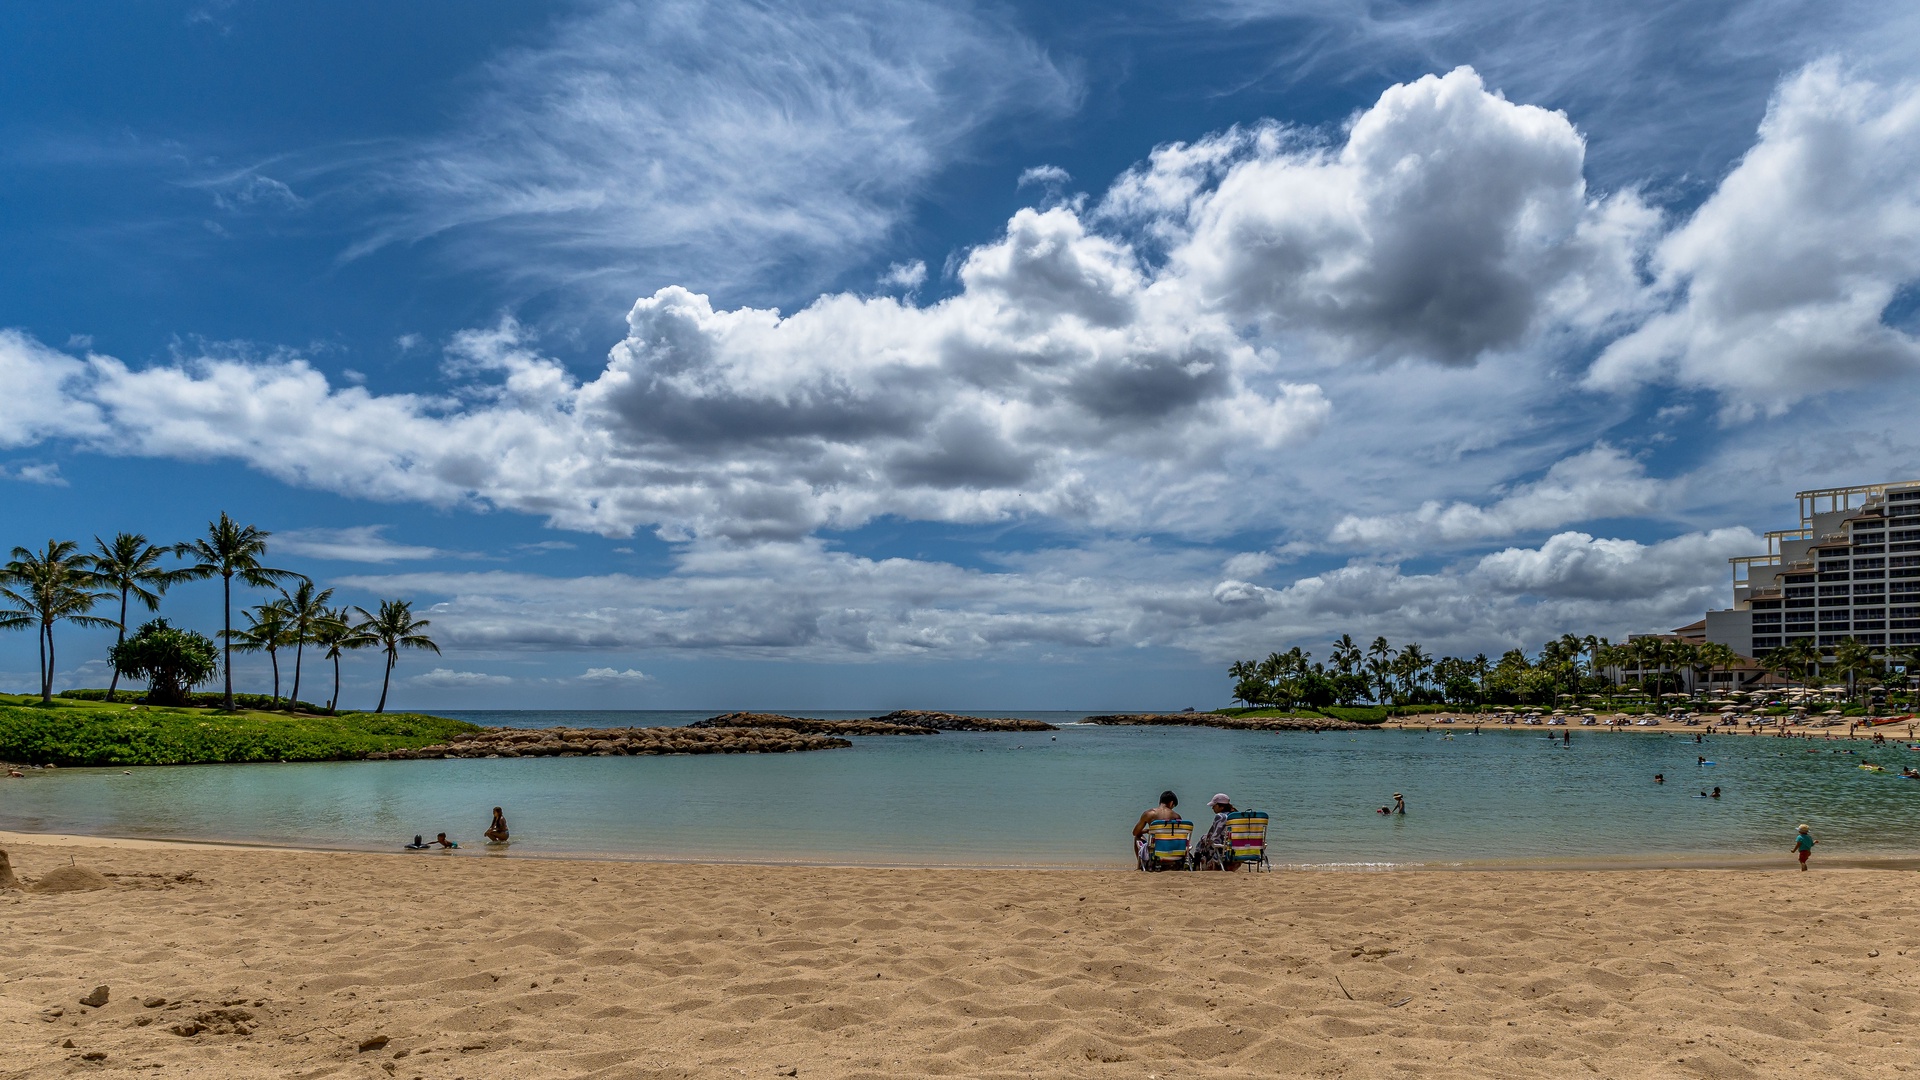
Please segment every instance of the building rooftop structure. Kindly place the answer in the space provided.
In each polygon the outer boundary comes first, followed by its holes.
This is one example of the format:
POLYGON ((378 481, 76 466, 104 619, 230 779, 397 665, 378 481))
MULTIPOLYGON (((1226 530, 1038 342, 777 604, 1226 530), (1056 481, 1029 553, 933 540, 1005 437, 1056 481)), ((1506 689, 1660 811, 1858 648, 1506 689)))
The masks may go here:
POLYGON ((1705 613, 1705 637, 1745 656, 1762 657, 1773 650, 1801 640, 1826 654, 1850 637, 1884 655, 1892 648, 1920 645, 1920 480, 1798 491, 1799 527, 1766 532, 1767 553, 1733 558, 1733 607, 1705 613))

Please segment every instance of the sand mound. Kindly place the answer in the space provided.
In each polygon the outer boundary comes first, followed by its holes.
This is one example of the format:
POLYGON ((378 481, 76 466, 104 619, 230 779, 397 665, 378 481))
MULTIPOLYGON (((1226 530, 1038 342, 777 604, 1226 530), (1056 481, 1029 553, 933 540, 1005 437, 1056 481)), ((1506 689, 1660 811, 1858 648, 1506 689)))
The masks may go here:
POLYGON ((104 889, 110 886, 110 881, 100 873, 89 868, 72 865, 64 867, 59 867, 42 876, 29 887, 30 891, 38 893, 64 893, 104 889))
POLYGON ((0 850, 0 889, 18 889, 23 887, 21 882, 14 875, 8 854, 4 850, 0 850))

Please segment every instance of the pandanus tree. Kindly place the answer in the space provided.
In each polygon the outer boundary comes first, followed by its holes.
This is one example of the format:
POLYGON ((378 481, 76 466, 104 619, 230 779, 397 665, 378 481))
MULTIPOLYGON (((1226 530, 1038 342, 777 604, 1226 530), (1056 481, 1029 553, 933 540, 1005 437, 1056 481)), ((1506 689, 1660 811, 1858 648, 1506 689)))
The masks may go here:
POLYGON ((223 511, 218 521, 209 523, 206 537, 176 545, 175 554, 192 561, 190 565, 177 572, 181 577, 199 579, 221 577, 223 585, 223 613, 222 644, 224 651, 224 708, 231 712, 234 707, 231 659, 233 640, 231 587, 236 576, 246 585, 263 588, 274 587, 278 582, 299 576, 293 572, 263 566, 260 561, 267 551, 266 539, 272 534, 250 525, 240 527, 223 511))
POLYGON ((439 654, 439 646, 422 632, 430 625, 430 621, 412 617, 410 601, 382 600, 376 613, 355 607, 363 620, 356 628, 382 648, 386 658, 382 689, 376 713, 382 713, 388 694, 391 676, 401 649, 423 649, 439 654))
POLYGON ((330 612, 326 606, 333 596, 333 589, 318 590, 311 580, 303 578, 291 593, 283 591, 282 605, 286 612, 295 652, 295 665, 290 700, 296 708, 299 700, 304 645, 313 640, 316 624, 330 612))
POLYGON ((165 619, 155 619, 141 626, 132 636, 117 644, 110 650, 110 659, 117 674, 146 679, 149 685, 146 702, 156 705, 181 705, 187 703, 187 693, 192 687, 210 680, 218 669, 219 651, 211 640, 196 632, 172 628, 165 619))
MULTIPOLYGON (((115 646, 125 643, 127 636, 127 615, 130 599, 138 600, 150 611, 157 611, 162 594, 179 578, 178 572, 161 567, 160 561, 172 549, 149 543, 145 535, 134 533, 119 533, 110 542, 95 535, 96 552, 87 558, 101 586, 118 592, 119 609, 115 646)), ((115 666, 105 700, 113 702, 121 671, 115 666)))
POLYGON ((91 569, 91 562, 72 541, 49 540, 44 550, 37 552, 24 547, 14 547, 11 561, 0 569, 0 597, 16 606, 0 610, 0 628, 38 627, 39 639, 41 697, 43 704, 50 704, 55 667, 54 628, 59 621, 67 621, 83 627, 114 627, 113 620, 87 615, 95 606, 111 598, 111 594, 100 588, 100 580, 91 569))

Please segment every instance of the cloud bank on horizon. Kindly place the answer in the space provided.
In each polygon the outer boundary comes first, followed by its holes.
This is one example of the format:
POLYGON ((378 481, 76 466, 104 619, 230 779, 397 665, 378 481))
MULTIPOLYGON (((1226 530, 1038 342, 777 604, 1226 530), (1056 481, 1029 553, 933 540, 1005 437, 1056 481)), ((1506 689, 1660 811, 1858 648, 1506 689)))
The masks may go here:
MULTIPOLYGON (((340 578, 344 587, 432 596, 443 641, 480 658, 527 652, 708 653, 837 662, 882 657, 979 658, 1163 645, 1215 659, 1353 629, 1470 650, 1588 630, 1660 629, 1723 600, 1725 560, 1761 542, 1715 511, 1783 497, 1796 484, 1867 479, 1920 461, 1910 413, 1920 365, 1920 84, 1830 57, 1801 66, 1775 86, 1750 145, 1691 206, 1671 206, 1635 182, 1596 186, 1577 116, 1507 97, 1470 65, 1396 82, 1335 128, 1256 118, 1153 148, 1099 193, 1071 193, 1065 168, 1026 166, 1016 183, 1035 200, 937 274, 894 253, 868 289, 826 291, 795 310, 716 302, 695 276, 639 297, 601 367, 585 372, 543 349, 543 328, 509 317, 449 337, 435 389, 375 389, 300 351, 198 350, 146 365, 0 331, 0 449, 238 463, 283 483, 365 500, 534 516, 559 529, 614 538, 649 532, 673 547, 661 574, 405 568, 340 578), (987 551, 978 563, 842 548, 837 538, 890 521, 1045 530, 1047 542, 987 551), (1686 457, 1664 451, 1680 426, 1697 433, 1686 457), (1836 432, 1832 409, 1860 441, 1821 448, 1836 432)), ((711 277, 724 251, 755 275, 799 250, 884 248, 892 216, 968 132, 1013 107, 983 99, 965 123, 928 126, 952 88, 935 80, 924 103, 898 92, 911 71, 961 72, 987 54, 1024 92, 1022 109, 1072 111, 1076 88, 1044 54, 977 22, 948 27, 942 50, 879 34, 833 65, 803 51, 769 94, 818 111, 839 87, 862 117, 892 101, 865 143, 777 143, 751 159, 684 144, 717 121, 695 91, 657 92, 671 71, 592 79, 615 40, 689 41, 696 30, 612 8, 568 29, 547 52, 508 55, 492 101, 541 152, 504 162, 470 139, 428 164, 381 165, 381 182, 437 194, 434 212, 385 222, 350 255, 376 259, 384 245, 471 226, 471 244, 521 215, 551 223, 508 276, 671 247, 670 266, 711 277), (610 154, 670 131, 662 174, 626 176, 610 154), (725 173, 729 206, 702 218, 675 210, 702 176, 725 173), (497 87, 544 83, 554 95, 507 100, 497 87), (852 187, 869 201, 821 203, 852 187)), ((468 545, 356 525, 290 531, 286 550, 333 562, 391 565, 456 555, 468 545)), ((505 676, 440 667, 413 680, 426 689, 486 688, 505 676)), ((596 664, 574 680, 616 686, 652 681, 624 663, 596 664)), ((797 31, 755 8, 754 34, 785 42, 797 31)), ((700 76, 736 88, 747 76, 715 63, 700 76)))

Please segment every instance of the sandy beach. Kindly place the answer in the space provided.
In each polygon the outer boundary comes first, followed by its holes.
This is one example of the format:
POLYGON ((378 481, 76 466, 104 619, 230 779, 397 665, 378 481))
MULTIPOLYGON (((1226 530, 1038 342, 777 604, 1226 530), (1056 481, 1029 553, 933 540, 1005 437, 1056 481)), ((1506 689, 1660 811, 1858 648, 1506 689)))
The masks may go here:
POLYGON ((70 893, 0 892, 8 951, 0 997, 0 1077, 95 1075, 455 1077, 1339 1076, 1888 1076, 1913 1068, 1920 932, 1906 874, 1845 868, 1804 873, 1780 871, 1435 872, 1220 875, 1078 871, 847 869, 513 859, 480 855, 372 855, 10 837, 4 842, 23 881, 78 863, 109 875, 110 888, 70 893), (109 1002, 94 1009, 79 1000, 104 984, 109 1002))

